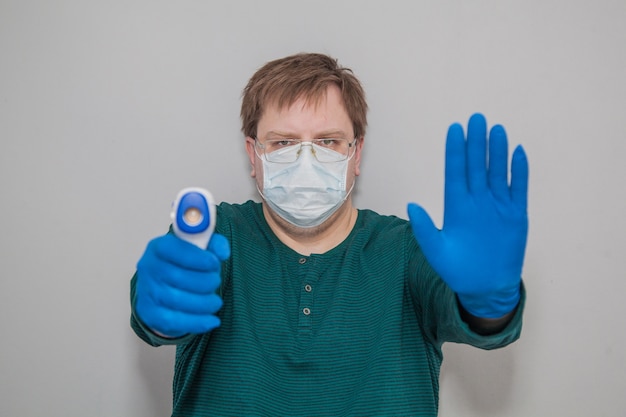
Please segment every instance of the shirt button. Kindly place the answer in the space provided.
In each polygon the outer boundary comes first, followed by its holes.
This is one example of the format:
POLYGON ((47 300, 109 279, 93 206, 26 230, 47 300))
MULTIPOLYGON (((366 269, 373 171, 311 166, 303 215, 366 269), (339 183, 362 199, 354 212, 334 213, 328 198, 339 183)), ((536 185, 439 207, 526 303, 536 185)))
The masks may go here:
POLYGON ((307 259, 303 257, 304 258, 300 258, 298 262, 300 263, 298 264, 303 264, 307 262, 307 259))
POLYGON ((310 315, 311 312, 309 308, 303 308, 303 314, 307 316, 310 315))
POLYGON ((311 292, 312 290, 312 289, 311 285, 307 284, 304 287, 305 291, 307 292, 311 292))

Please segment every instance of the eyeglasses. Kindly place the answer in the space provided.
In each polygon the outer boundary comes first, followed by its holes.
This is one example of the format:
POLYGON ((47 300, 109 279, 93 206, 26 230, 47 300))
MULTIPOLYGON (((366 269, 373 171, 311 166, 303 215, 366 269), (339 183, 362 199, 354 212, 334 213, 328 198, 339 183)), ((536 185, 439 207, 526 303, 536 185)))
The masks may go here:
POLYGON ((351 142, 346 139, 340 138, 328 138, 314 139, 310 141, 303 141, 299 139, 278 139, 266 140, 263 144, 255 137, 255 152, 260 158, 264 157, 266 161, 273 163, 293 163, 300 157, 303 146, 309 146, 314 157, 321 163, 328 163, 339 162, 351 158, 357 139, 356 138, 351 142))

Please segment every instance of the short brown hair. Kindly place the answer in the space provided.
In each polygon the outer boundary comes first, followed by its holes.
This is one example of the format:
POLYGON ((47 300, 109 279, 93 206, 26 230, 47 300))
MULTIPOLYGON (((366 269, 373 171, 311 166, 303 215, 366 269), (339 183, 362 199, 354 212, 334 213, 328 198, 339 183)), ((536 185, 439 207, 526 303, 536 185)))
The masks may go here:
POLYGON ((268 103, 275 103, 281 108, 289 106, 302 97, 309 102, 317 102, 325 96, 328 87, 334 84, 338 86, 341 92, 343 103, 352 122, 355 137, 359 138, 364 136, 367 124, 367 112, 368 108, 363 87, 353 73, 351 69, 340 66, 337 60, 327 55, 315 53, 301 53, 265 63, 252 77, 243 91, 243 97, 241 110, 242 130, 245 135, 251 137, 256 137, 258 123, 268 103))

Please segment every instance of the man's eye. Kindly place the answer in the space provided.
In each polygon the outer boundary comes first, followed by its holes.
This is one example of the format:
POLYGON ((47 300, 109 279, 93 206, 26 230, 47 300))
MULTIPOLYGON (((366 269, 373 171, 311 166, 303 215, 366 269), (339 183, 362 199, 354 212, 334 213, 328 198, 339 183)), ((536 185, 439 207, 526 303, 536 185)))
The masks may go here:
POLYGON ((319 139, 316 141, 319 145, 327 147, 331 147, 335 145, 337 141, 336 139, 328 138, 321 138, 323 139, 319 139))
POLYGON ((267 141, 267 146, 274 149, 278 149, 295 145, 297 143, 295 140, 291 139, 276 139, 278 140, 273 140, 267 141))

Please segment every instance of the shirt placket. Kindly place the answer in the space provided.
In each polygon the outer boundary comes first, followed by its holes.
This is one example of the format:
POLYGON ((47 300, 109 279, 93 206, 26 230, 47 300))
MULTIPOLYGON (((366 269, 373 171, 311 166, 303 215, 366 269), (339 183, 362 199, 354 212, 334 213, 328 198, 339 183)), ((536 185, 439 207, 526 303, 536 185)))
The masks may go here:
POLYGON ((300 301, 298 309, 298 327, 300 331, 310 331, 312 326, 312 320, 314 312, 314 292, 315 278, 314 267, 315 261, 310 257, 301 256, 298 260, 301 280, 300 281, 300 301))

